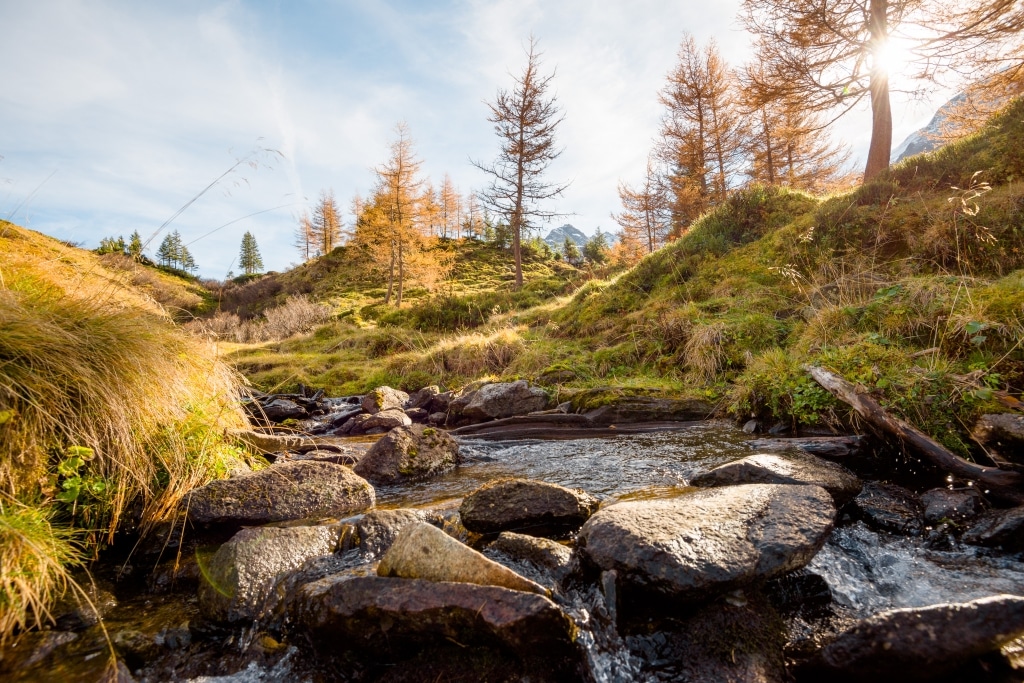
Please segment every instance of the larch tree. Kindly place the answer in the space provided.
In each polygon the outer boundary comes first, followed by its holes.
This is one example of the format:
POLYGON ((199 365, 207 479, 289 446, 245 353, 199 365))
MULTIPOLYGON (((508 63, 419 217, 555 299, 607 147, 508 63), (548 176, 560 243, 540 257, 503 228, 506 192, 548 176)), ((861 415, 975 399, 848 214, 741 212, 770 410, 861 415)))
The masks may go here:
POLYGON ((342 238, 342 226, 340 212, 332 189, 323 189, 318 201, 312 212, 310 221, 312 233, 317 252, 321 255, 329 254, 335 247, 340 246, 342 238))
POLYGON ((838 118, 868 97, 872 113, 871 138, 863 178, 867 182, 888 168, 892 144, 892 121, 889 72, 897 70, 922 84, 933 83, 956 85, 997 73, 1019 72, 1024 62, 1019 32, 1024 28, 1024 4, 1019 0, 823 0, 744 0, 742 16, 745 26, 756 35, 758 56, 765 63, 765 76, 756 83, 763 99, 784 99, 799 102, 805 112, 828 112, 838 118))
POLYGON ((666 109, 661 128, 660 156, 670 170, 668 186, 673 194, 672 205, 676 232, 710 207, 724 201, 730 189, 737 184, 736 177, 743 161, 744 125, 735 98, 734 78, 713 40, 700 49, 692 36, 685 34, 678 55, 679 61, 668 76, 666 85, 660 94, 660 100, 666 109))
POLYGON ((639 252, 650 253, 663 246, 668 236, 670 225, 669 208, 663 184, 658 172, 655 161, 650 155, 647 160, 644 177, 637 187, 631 187, 624 183, 619 183, 618 192, 624 211, 611 216, 621 227, 621 238, 627 254, 639 252))
POLYGON ((308 211, 303 210, 297 218, 297 224, 294 237, 295 239, 294 244, 304 262, 308 261, 315 257, 319 252, 318 239, 313 227, 313 224, 308 211))
POLYGON ((460 221, 461 207, 461 198, 449 175, 445 173, 438 194, 439 220, 441 227, 441 237, 461 237, 460 221))
POLYGON ((264 266, 260 252, 255 238, 250 231, 246 231, 242 238, 238 262, 245 275, 251 275, 256 274, 262 271, 264 266))
POLYGON ((545 75, 540 72, 541 63, 536 40, 531 37, 527 51, 527 63, 520 76, 514 78, 512 89, 499 89, 494 101, 487 103, 491 113, 489 118, 500 141, 499 157, 491 164, 473 163, 491 176, 491 186, 481 193, 481 200, 509 227, 514 263, 515 288, 523 286, 522 258, 522 243, 527 233, 536 223, 559 215, 543 207, 543 203, 562 194, 569 184, 546 180, 545 175, 551 164, 562 153, 555 143, 555 132, 564 118, 553 95, 548 95, 555 72, 545 75))

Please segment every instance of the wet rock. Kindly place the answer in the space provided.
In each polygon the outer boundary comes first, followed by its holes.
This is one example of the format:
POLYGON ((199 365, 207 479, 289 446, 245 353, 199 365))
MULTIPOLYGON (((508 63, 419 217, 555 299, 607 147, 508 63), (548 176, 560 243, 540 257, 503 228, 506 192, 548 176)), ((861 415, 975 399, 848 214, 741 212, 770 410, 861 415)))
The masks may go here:
POLYGON ((479 533, 497 533, 503 531, 513 531, 535 535, 560 534, 577 529, 598 509, 599 500, 582 490, 573 490, 551 483, 525 479, 500 479, 486 484, 466 496, 459 510, 463 524, 468 530, 479 533))
POLYGON ((464 646, 499 644, 532 659, 545 656, 566 657, 573 653, 571 621, 551 600, 541 595, 494 586, 381 577, 331 577, 302 586, 291 611, 294 622, 311 635, 312 640, 337 651, 338 645, 390 659, 406 656, 412 651, 454 642, 464 646))
POLYGON ((805 566, 822 546, 831 530, 835 511, 829 492, 817 486, 753 484, 701 490, 672 499, 621 502, 599 510, 581 529, 576 543, 586 560, 603 570, 615 570, 623 586, 683 600, 706 599, 710 593, 731 591, 755 581, 768 579, 805 566))
POLYGON ((409 395, 405 392, 391 388, 392 387, 382 386, 375 389, 363 397, 360 404, 364 411, 372 415, 389 410, 402 410, 405 404, 409 399, 409 395))
POLYGON ((369 555, 376 557, 388 550, 401 530, 407 525, 414 522, 432 522, 439 523, 440 519, 436 515, 432 517, 420 510, 408 509, 390 509, 388 510, 376 510, 366 513, 356 524, 356 535, 360 548, 369 555))
POLYGON ((427 409, 433 399, 441 393, 441 389, 436 385, 431 385, 422 388, 410 394, 405 406, 406 410, 413 409, 427 409))
POLYGON ((229 435, 253 449, 263 454, 271 454, 284 452, 297 449, 303 446, 308 441, 301 436, 286 435, 264 434, 249 430, 230 430, 229 435))
POLYGON ((382 577, 396 577, 441 582, 453 582, 505 587, 513 590, 546 594, 547 589, 521 576, 454 539, 432 525, 422 522, 413 522, 403 527, 378 565, 378 575, 382 577))
POLYGON ((1015 413, 1004 414, 986 414, 979 419, 972 432, 972 437, 989 452, 1008 459, 1019 464, 1024 463, 1024 415, 1015 413))
POLYGON ((451 403, 454 399, 454 392, 450 391, 446 391, 434 396, 427 405, 422 407, 427 409, 430 414, 441 413, 447 414, 449 410, 451 403))
POLYGON ((928 607, 900 609, 884 612, 864 620, 838 636, 836 640, 822 649, 806 668, 808 673, 829 680, 929 680, 945 674, 979 656, 995 651, 1016 637, 1024 634, 1024 597, 1000 595, 965 603, 936 605, 928 607))
POLYGON ((242 526, 303 519, 337 517, 365 510, 375 505, 375 493, 370 484, 346 467, 330 463, 314 461, 298 461, 279 464, 246 476, 215 481, 191 492, 187 499, 188 517, 194 523, 204 525, 242 526))
POLYGON ((942 488, 930 490, 921 495, 921 501, 924 507, 924 520, 930 524, 937 524, 945 520, 956 522, 961 522, 972 519, 985 511, 986 505, 981 493, 973 488, 969 489, 953 490, 942 488))
POLYGON ((204 617, 215 622, 252 622, 262 615, 266 599, 278 578, 312 558, 334 552, 341 531, 338 525, 324 526, 247 528, 240 531, 230 540, 222 545, 207 563, 198 592, 200 609, 204 617))
POLYGON ((786 456, 771 454, 760 454, 741 459, 715 468, 694 478, 691 483, 695 486, 708 487, 743 484, 807 484, 821 486, 831 494, 836 506, 840 507, 857 495, 861 489, 861 481, 857 476, 842 466, 809 455, 797 456, 786 456))
POLYGON ((54 628, 58 631, 78 631, 97 624, 101 618, 117 606, 117 600, 113 593, 114 585, 86 575, 76 577, 77 584, 84 590, 84 596, 78 590, 70 589, 50 608, 50 615, 54 621, 54 628))
POLYGON ((622 389, 606 388, 595 388, 581 393, 573 397, 572 404, 574 411, 585 414, 595 426, 644 422, 683 421, 704 420, 715 413, 715 406, 702 400, 692 399, 663 398, 658 396, 624 394, 622 389))
POLYGON ((48 631, 32 631, 22 634, 9 646, 4 649, 0 658, 0 673, 19 673, 41 662, 55 652, 64 648, 79 638, 79 634, 72 632, 52 630, 48 631))
POLYGON ((277 398, 261 403, 257 402, 246 404, 251 415, 259 421, 267 421, 275 423, 279 423, 289 419, 303 419, 309 416, 308 411, 296 402, 285 398, 277 398))
POLYGON ((543 538, 510 532, 504 532, 483 550, 484 555, 497 562, 551 590, 556 590, 566 578, 577 566, 571 549, 555 541, 543 538))
POLYGON ((864 436, 855 435, 853 436, 810 436, 779 438, 761 438, 752 440, 746 443, 751 449, 761 451, 790 451, 797 449, 805 453, 822 458, 841 460, 860 455, 867 450, 868 444, 864 436))
POLYGON ((1000 510, 993 510, 979 517, 962 537, 963 542, 974 545, 997 547, 1002 547, 1008 550, 1024 550, 1024 506, 1000 510))
POLYGON ((450 411, 465 418, 480 420, 495 419, 525 414, 545 409, 549 401, 548 393, 537 387, 531 387, 524 379, 515 382, 495 383, 486 384, 452 401, 450 405, 450 411))
POLYGON ((755 419, 751 419, 744 423, 742 429, 745 433, 752 434, 757 433, 761 427, 759 421, 755 419))
POLYGON ((433 428, 420 425, 412 425, 393 429, 373 445, 355 466, 355 472, 376 484, 393 484, 402 481, 422 479, 444 473, 459 464, 459 444, 448 434, 433 428))
POLYGON ((412 424, 412 420, 400 409, 388 409, 369 416, 369 419, 361 422, 361 430, 363 434, 383 433, 398 427, 408 426, 412 424))
POLYGON ((853 515, 874 529, 894 533, 918 536, 923 529, 923 507, 915 494, 908 490, 895 485, 878 482, 869 482, 864 485, 861 493, 852 501, 851 508, 853 515))
POLYGON ((783 612, 792 612, 806 608, 824 607, 830 604, 833 598, 831 590, 826 580, 818 574, 806 569, 800 569, 766 582, 763 589, 765 595, 771 604, 777 609, 783 612))
POLYGON ((367 413, 362 413, 348 419, 339 427, 334 430, 334 435, 360 435, 364 433, 363 425, 374 416, 367 413))

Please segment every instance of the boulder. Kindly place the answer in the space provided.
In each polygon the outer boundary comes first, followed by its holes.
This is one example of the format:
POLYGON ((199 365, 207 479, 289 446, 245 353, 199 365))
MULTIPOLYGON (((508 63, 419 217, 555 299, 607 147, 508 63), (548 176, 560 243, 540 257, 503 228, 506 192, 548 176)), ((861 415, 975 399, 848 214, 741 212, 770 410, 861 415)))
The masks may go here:
POLYGON ((456 643, 462 646, 493 645, 506 646, 523 657, 570 656, 574 652, 571 621, 551 600, 541 595, 494 586, 397 578, 331 576, 302 586, 290 609, 293 621, 310 635, 313 642, 322 643, 332 651, 344 648, 368 653, 385 660, 407 656, 410 651, 456 643))
POLYGON ((963 541, 968 544, 993 547, 1002 547, 1011 551, 1024 550, 1024 506, 990 511, 977 519, 962 537, 963 541))
POLYGON ((463 524, 468 530, 478 533, 496 533, 504 531, 513 531, 535 535, 560 534, 577 529, 598 509, 599 500, 582 490, 573 490, 554 484, 534 480, 509 478, 489 482, 466 496, 459 509, 463 524))
POLYGON ((959 523, 976 517, 986 510, 986 504, 980 492, 972 488, 957 490, 952 490, 944 488, 936 488, 923 493, 920 498, 924 508, 924 520, 930 524, 938 524, 945 520, 959 523))
POLYGON ((482 551, 485 556, 495 561, 551 590, 556 590, 577 566, 570 548, 555 541, 544 538, 509 532, 504 532, 482 551))
POLYGON ((447 420, 447 413, 443 412, 436 412, 430 414, 426 420, 428 424, 435 426, 441 426, 445 424, 447 420))
POLYGON ((344 435, 360 435, 364 433, 363 425, 375 416, 367 413, 362 413, 348 419, 331 433, 341 436, 344 435))
POLYGON ((930 680, 942 676, 980 656, 997 650, 1003 645, 1024 633, 1024 598, 1010 595, 998 595, 965 603, 943 604, 920 608, 898 609, 880 613, 860 622, 840 635, 817 654, 807 666, 808 673, 817 677, 809 680, 930 680))
POLYGON ((332 553, 337 545, 340 532, 340 525, 323 526, 275 527, 269 526, 243 529, 221 546, 205 566, 198 593, 200 610, 206 619, 216 622, 251 622, 263 616, 264 605, 276 581, 284 574, 299 567, 310 558, 332 553))
POLYGON ((288 419, 303 419, 309 416, 308 411, 296 402, 285 398, 276 398, 267 402, 247 404, 251 406, 250 413, 259 420, 265 420, 271 422, 282 422, 288 419))
POLYGON ((574 412, 585 414, 595 426, 644 422, 684 421, 705 420, 716 412, 716 405, 699 399, 671 398, 654 395, 636 393, 626 389, 600 387, 581 392, 573 397, 571 405, 574 412))
POLYGON ((255 525, 294 520, 320 518, 335 518, 372 508, 375 502, 375 492, 370 484, 347 467, 321 461, 298 461, 279 464, 245 476, 215 481, 191 492, 186 499, 188 518, 195 524, 232 526, 255 525))
POLYGON ((577 545, 584 558, 603 571, 614 570, 623 588, 689 601, 706 599, 712 593, 730 591, 756 581, 766 580, 805 566, 824 544, 832 527, 835 509, 828 492, 817 486, 801 485, 752 484, 700 490, 671 499, 620 502, 602 509, 587 521, 578 534, 577 545))
POLYGON ((446 414, 449 410, 451 403, 454 399, 454 392, 450 391, 446 391, 432 397, 429 403, 423 407, 427 409, 430 414, 441 413, 446 414))
POLYGON ((423 408, 409 408, 404 412, 412 422, 423 423, 427 421, 429 417, 429 414, 427 410, 423 408))
POLYGON ((459 447, 457 442, 446 433, 433 428, 420 425, 413 425, 394 428, 373 445, 355 466, 355 472, 376 484, 393 484, 402 481, 423 479, 443 473, 455 467, 459 462, 459 447))
POLYGON ((372 415, 389 410, 402 410, 409 397, 407 393, 387 386, 383 386, 375 389, 363 397, 360 404, 364 411, 372 415))
POLYGON ((505 587, 513 590, 546 594, 547 590, 449 536, 439 529, 424 522, 413 522, 404 526, 380 561, 377 572, 379 576, 418 579, 437 582, 452 582, 505 587))
POLYGON ((855 497, 851 505, 853 516, 863 521, 869 526, 877 530, 909 535, 919 535, 923 529, 923 507, 917 496, 909 490, 896 485, 879 482, 868 482, 864 486, 860 494, 855 497))
POLYGON ((387 409, 374 414, 360 424, 362 433, 367 434, 387 432, 394 428, 408 426, 412 424, 412 420, 400 409, 387 409))
POLYGON ((436 385, 430 385, 420 389, 410 395, 404 407, 407 409, 427 409, 434 397, 441 393, 441 389, 436 385))
POLYGON ((262 454, 273 454, 295 450, 311 442, 301 436, 265 434, 249 430, 231 430, 227 434, 262 454))
POLYGON ((450 405, 450 411, 468 419, 482 420, 495 419, 525 414, 546 409, 549 400, 547 393, 538 387, 531 387, 524 379, 514 382, 494 383, 486 384, 453 400, 450 405))
POLYGON ((715 468, 694 478, 690 483, 695 486, 708 487, 742 484, 807 484, 820 486, 830 493, 836 506, 840 507, 857 495, 861 489, 861 481, 856 475, 840 465, 808 455, 798 456, 785 456, 773 454, 760 454, 741 459, 715 468))
POLYGON ((373 557, 378 557, 389 549, 401 530, 407 525, 414 522, 440 522, 440 518, 435 515, 432 520, 424 511, 412 509, 389 509, 387 510, 374 510, 365 514, 355 525, 356 537, 360 548, 366 553, 373 557))
POLYGON ((1024 464, 1024 414, 1013 413, 981 415, 972 432, 973 438, 984 447, 986 451, 1006 458, 1018 464, 1024 464))

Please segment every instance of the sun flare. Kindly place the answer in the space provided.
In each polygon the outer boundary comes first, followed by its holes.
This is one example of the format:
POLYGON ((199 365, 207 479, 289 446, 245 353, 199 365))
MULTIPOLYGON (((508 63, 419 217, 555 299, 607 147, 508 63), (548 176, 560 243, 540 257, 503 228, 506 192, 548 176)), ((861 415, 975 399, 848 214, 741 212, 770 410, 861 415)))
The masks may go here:
POLYGON ((874 64, 889 76, 898 75, 904 72, 913 59, 913 55, 908 44, 895 39, 890 39, 876 46, 873 52, 874 64))

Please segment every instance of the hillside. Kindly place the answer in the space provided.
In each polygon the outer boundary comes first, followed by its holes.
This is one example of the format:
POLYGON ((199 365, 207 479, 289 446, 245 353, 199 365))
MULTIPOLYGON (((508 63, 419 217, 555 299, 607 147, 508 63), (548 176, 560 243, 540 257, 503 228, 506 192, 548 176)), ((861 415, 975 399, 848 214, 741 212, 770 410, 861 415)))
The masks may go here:
POLYGON ((882 179, 847 194, 821 198, 777 188, 753 187, 740 191, 700 220, 681 238, 616 278, 586 282, 571 298, 557 298, 583 282, 561 264, 533 261, 523 293, 508 289, 500 254, 480 245, 461 247, 453 281, 444 294, 417 296, 406 310, 389 312, 379 304, 382 292, 328 276, 344 258, 343 250, 280 278, 280 282, 312 282, 309 293, 334 305, 338 318, 306 337, 235 350, 237 366, 264 389, 310 384, 338 393, 355 393, 383 383, 413 389, 432 382, 455 386, 483 377, 526 377, 567 396, 579 388, 609 385, 663 390, 715 400, 723 414, 796 424, 846 421, 848 412, 804 374, 802 363, 823 363, 872 388, 888 406, 962 454, 970 449, 965 428, 981 410, 991 409, 1000 389, 1019 393, 1024 383, 1024 361, 1019 344, 1024 328, 1024 152, 1012 141, 1021 139, 1023 103, 1017 102, 977 135, 934 153, 906 159, 882 179))

